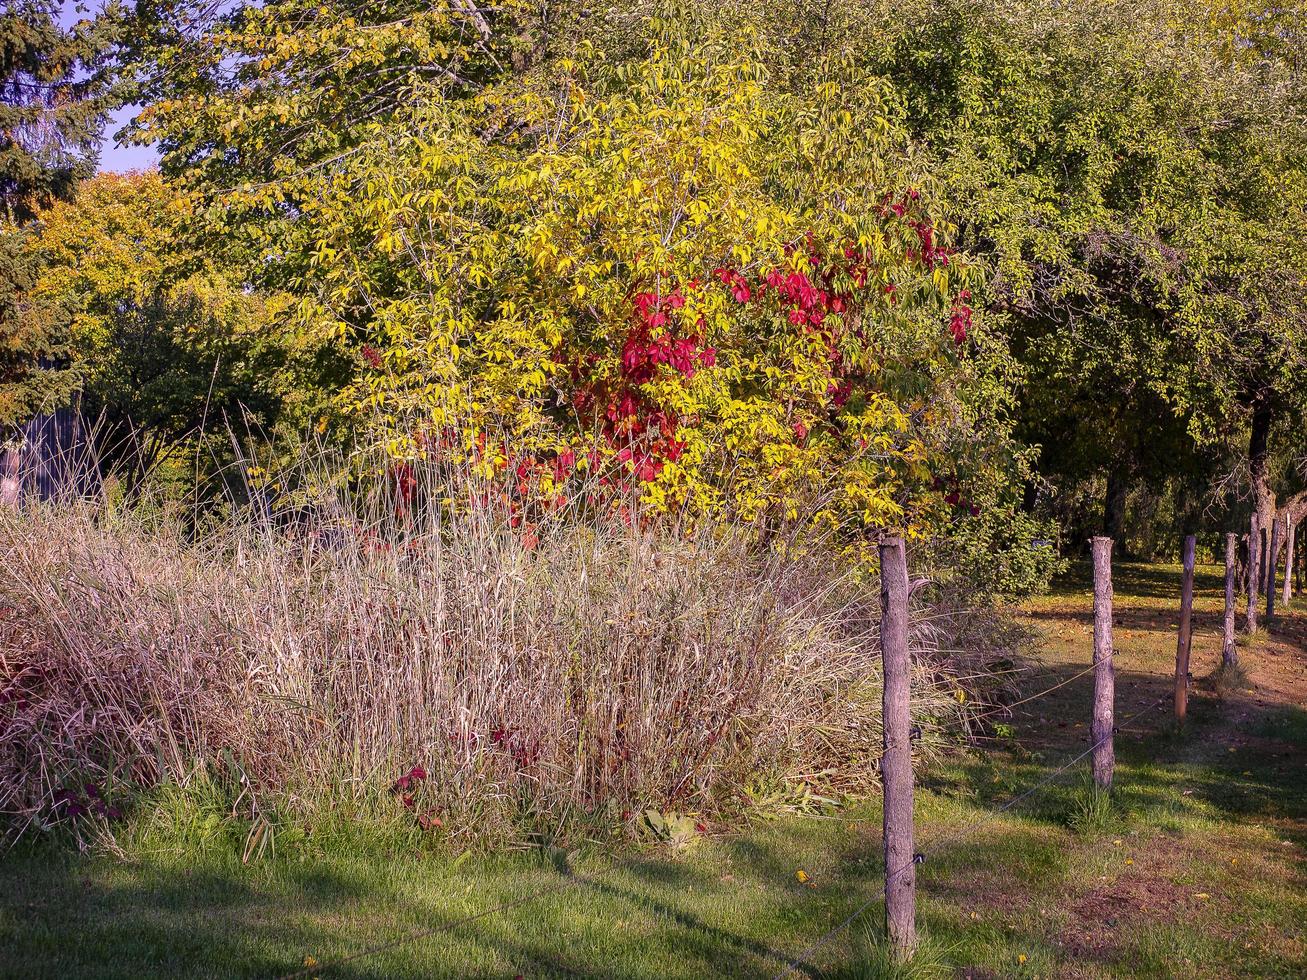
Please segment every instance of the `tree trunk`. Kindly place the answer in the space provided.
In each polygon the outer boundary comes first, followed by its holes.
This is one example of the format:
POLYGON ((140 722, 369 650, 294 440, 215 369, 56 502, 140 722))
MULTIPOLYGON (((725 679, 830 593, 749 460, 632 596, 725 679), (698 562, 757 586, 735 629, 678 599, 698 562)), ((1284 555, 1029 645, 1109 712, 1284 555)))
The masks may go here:
POLYGON ((1276 575, 1278 548, 1281 536, 1281 521, 1274 517, 1271 532, 1270 545, 1266 559, 1267 573, 1266 577, 1268 585, 1266 592, 1266 619, 1268 630, 1275 615, 1276 587, 1276 575))
POLYGON ((1253 511, 1258 517, 1258 525, 1264 536, 1257 542, 1260 559, 1257 565, 1261 576, 1258 584, 1259 588, 1269 592, 1272 586, 1268 585, 1267 567, 1275 565, 1273 555, 1268 556, 1265 537, 1273 528, 1276 514, 1275 499, 1270 485, 1269 472, 1269 438, 1274 416, 1271 406, 1262 400, 1254 404, 1250 425, 1249 454, 1253 511))
POLYGON ((1246 585, 1249 565, 1248 558, 1249 535, 1237 535, 1236 578, 1236 586, 1239 596, 1242 596, 1246 585))
POLYGON ((1194 535, 1187 535, 1184 540, 1182 561, 1183 565, 1181 605, 1176 657, 1174 698, 1175 714, 1178 722, 1183 723, 1186 717, 1189 667, 1191 647, 1195 556, 1196 540, 1194 535))
POLYGON ((1096 537, 1092 543, 1094 582, 1093 626, 1094 701, 1091 726, 1093 778, 1097 786, 1103 789, 1110 789, 1113 777, 1114 763, 1113 729, 1114 725, 1114 679, 1112 609, 1113 594, 1111 573, 1112 540, 1106 537, 1096 537))
MULTIPOLYGON (((1303 563, 1300 555, 1294 555, 1294 581, 1295 591, 1301 592, 1303 587, 1302 580, 1303 563)), ((1298 550, 1300 553, 1303 549, 1302 542, 1298 541, 1298 550)))
POLYGON ((1127 495, 1129 487, 1128 481, 1123 470, 1115 467, 1108 475, 1104 504, 1103 535, 1110 538, 1120 554, 1125 554, 1125 516, 1127 495))
POLYGON ((1238 560, 1238 536, 1234 533, 1226 533, 1225 583, 1225 599, 1222 655, 1224 664, 1229 668, 1237 664, 1237 650, 1235 636, 1236 607, 1235 593, 1236 568, 1238 560))
POLYGON ((1246 626, 1248 633, 1257 631, 1257 619, 1258 591, 1260 582, 1259 563, 1259 545, 1261 534, 1259 513, 1255 510, 1251 513, 1247 570, 1247 603, 1246 626))
POLYGON ((1271 587, 1268 583, 1268 554, 1271 545, 1269 529, 1275 527, 1275 519, 1273 511, 1270 518, 1271 524, 1259 526, 1258 555, 1258 583, 1259 593, 1264 596, 1271 587))

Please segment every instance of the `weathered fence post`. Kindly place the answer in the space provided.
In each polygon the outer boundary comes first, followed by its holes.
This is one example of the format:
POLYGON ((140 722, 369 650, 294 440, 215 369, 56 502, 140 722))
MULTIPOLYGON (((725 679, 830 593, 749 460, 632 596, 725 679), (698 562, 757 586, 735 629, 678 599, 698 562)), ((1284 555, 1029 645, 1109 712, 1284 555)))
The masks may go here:
POLYGON ((1095 783, 1103 789, 1111 788, 1114 766, 1113 730, 1114 724, 1114 686, 1112 608, 1113 595, 1111 573, 1112 538, 1107 537, 1095 537, 1092 542, 1094 581, 1093 628, 1094 697, 1091 736, 1093 740, 1092 766, 1095 783))
POLYGON ((1259 514, 1254 510, 1251 516, 1248 552, 1247 587, 1247 604, 1246 624, 1247 632, 1251 634, 1257 630, 1257 616, 1258 588, 1260 576, 1259 562, 1260 540, 1260 523, 1259 514))
POLYGON ((1226 533, 1225 579, 1225 600, 1222 657, 1224 666, 1231 667, 1237 665, 1237 650, 1235 636, 1235 621, 1236 617, 1235 598, 1235 585, 1236 567, 1238 563, 1238 536, 1234 533, 1226 533))
POLYGON ((1181 605, 1176 655, 1174 702, 1176 720, 1182 723, 1185 719, 1187 711, 1187 693, 1192 631, 1192 609, 1193 601, 1196 539, 1195 535, 1187 535, 1184 539, 1182 557, 1183 567, 1181 605))
POLYGON ((1285 554, 1286 558, 1283 581, 1282 596, 1282 603, 1287 608, 1292 598, 1293 592, 1292 574, 1294 566, 1294 557, 1296 526, 1290 519, 1290 515, 1286 512, 1285 522, 1287 535, 1285 554))
POLYGON ((899 959, 906 959, 915 949, 915 881, 913 815, 913 784, 910 703, 911 668, 908 645, 908 578, 903 538, 889 538, 879 545, 881 584, 881 643, 883 663, 883 753, 881 764, 883 787, 883 831, 886 880, 885 887, 887 932, 892 949, 899 959))
POLYGON ((1269 547, 1266 557, 1266 621, 1269 629, 1275 613, 1276 588, 1275 586, 1276 572, 1281 523, 1278 518, 1273 517, 1269 547))

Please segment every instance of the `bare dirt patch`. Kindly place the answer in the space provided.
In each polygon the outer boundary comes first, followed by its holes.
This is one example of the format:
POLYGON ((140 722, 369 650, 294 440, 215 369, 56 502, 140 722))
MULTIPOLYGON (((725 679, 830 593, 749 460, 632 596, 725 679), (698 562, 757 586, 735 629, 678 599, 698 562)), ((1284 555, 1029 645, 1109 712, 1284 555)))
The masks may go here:
POLYGON ((1193 890, 1176 884, 1166 872, 1172 857, 1152 859, 1143 859, 1112 880, 1090 890, 1073 901, 1069 909, 1069 921, 1055 940, 1071 958, 1103 963, 1114 961, 1122 952, 1121 930, 1147 924, 1163 924, 1176 921, 1183 909, 1194 901, 1193 890))

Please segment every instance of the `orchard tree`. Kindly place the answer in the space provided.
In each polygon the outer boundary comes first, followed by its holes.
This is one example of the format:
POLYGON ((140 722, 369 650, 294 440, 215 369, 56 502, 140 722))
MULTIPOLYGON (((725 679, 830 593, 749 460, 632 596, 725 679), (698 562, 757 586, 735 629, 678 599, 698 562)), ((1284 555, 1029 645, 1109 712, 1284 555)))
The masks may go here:
MULTIPOLYGON (((1111 498, 1103 508, 1110 523, 1127 484, 1211 465, 1206 449, 1230 440, 1233 430, 1251 431, 1253 487, 1261 508, 1271 505, 1258 461, 1265 421, 1300 401, 1303 333, 1300 324, 1302 103, 1294 69, 1269 52, 1292 50, 1290 21, 1231 13, 1230 5, 1200 6, 1147 2, 1045 4, 930 0, 853 15, 830 43, 852 46, 901 93, 910 129, 927 148, 959 229, 959 244, 990 268, 982 300, 1010 323, 1012 346, 1026 373, 1022 399, 1023 436, 1050 449, 1045 457, 1075 479, 1094 455, 1111 498)), ((808 14, 809 24, 830 18, 823 8, 808 14)))
POLYGON ((1220 136, 1222 181, 1216 191, 1220 206, 1209 208, 1206 224, 1186 229, 1193 251, 1204 258, 1202 300, 1184 321, 1185 340, 1212 395, 1208 404, 1213 428, 1230 419, 1246 424, 1246 472, 1252 503, 1264 532, 1291 509, 1295 523, 1302 509, 1301 495, 1282 501, 1278 498, 1298 488, 1294 475, 1274 481, 1272 459, 1303 455, 1302 423, 1307 405, 1307 254, 1307 77, 1301 44, 1307 9, 1301 2, 1275 5, 1231 1, 1217 6, 1216 28, 1221 39, 1235 39, 1223 49, 1222 74, 1246 101, 1242 114, 1224 122, 1220 136), (1274 445, 1276 435, 1289 442, 1274 445))

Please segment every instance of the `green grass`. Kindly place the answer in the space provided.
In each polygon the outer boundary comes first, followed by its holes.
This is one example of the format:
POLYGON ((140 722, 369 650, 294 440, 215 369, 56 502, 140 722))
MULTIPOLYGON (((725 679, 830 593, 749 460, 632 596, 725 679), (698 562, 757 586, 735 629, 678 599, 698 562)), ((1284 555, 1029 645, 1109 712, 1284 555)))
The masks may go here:
MULTIPOLYGON (((799 966, 798 977, 1300 976, 1307 972, 1307 713, 1273 684, 1307 659, 1289 636, 1294 611, 1269 635, 1267 650, 1244 650, 1246 674, 1225 686, 1198 684, 1184 731, 1170 724, 1165 703, 1119 733, 1116 785, 1110 801, 1088 789, 1082 764, 1009 812, 996 811, 1084 746, 1089 678, 1069 683, 1009 719, 1013 734, 958 756, 919 781, 918 812, 920 954, 909 965, 894 964, 882 937, 880 818, 874 801, 824 818, 793 816, 754 824, 731 836, 709 836, 678 852, 651 850, 619 859, 596 853, 523 852, 490 857, 428 853, 411 834, 323 828, 279 840, 275 852, 245 866, 239 827, 215 834, 178 812, 119 834, 120 856, 99 849, 83 855, 56 841, 23 845, 0 858, 0 976, 280 976, 316 962, 311 974, 327 977, 768 977, 869 899, 865 914, 799 966), (534 901, 460 925, 457 920, 533 895, 534 901), (333 967, 334 961, 392 941, 398 944, 333 967), (953 835, 976 819, 984 821, 954 842, 953 835)), ((1169 690, 1168 661, 1174 654, 1166 588, 1172 570, 1132 566, 1117 578, 1119 717, 1169 690)), ((1025 686, 1031 694, 1076 673, 1088 656, 1085 595, 1065 585, 1029 609, 1046 640, 1025 686)), ((1195 676, 1209 673, 1219 642, 1204 619, 1195 642, 1195 676)), ((1199 615, 1219 610, 1219 576, 1200 576, 1199 615)))

